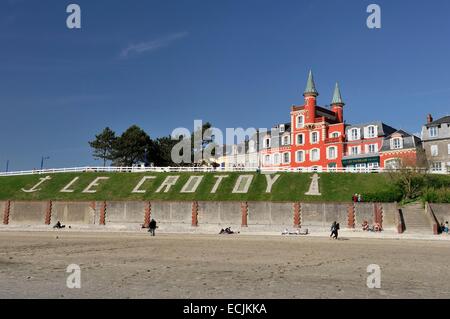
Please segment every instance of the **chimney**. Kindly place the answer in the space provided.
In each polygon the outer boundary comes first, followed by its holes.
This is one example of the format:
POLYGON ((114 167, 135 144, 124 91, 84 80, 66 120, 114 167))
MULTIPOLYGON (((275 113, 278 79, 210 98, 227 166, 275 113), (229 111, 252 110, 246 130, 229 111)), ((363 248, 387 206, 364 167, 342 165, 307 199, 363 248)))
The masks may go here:
POLYGON ((429 123, 433 122, 433 118, 431 114, 428 114, 427 119, 427 124, 431 124, 429 123))

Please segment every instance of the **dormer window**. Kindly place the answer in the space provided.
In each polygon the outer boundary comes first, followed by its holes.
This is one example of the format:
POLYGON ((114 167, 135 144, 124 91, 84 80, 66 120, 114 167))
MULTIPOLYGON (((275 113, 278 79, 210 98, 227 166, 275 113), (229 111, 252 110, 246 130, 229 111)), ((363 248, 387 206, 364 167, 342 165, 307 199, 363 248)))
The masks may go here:
POLYGON ((392 139, 391 140, 391 149, 399 149, 403 148, 403 139, 401 138, 394 138, 392 139))
POLYGON ((270 138, 266 138, 264 143, 264 147, 266 148, 270 148, 270 138))
POLYGON ((377 135, 377 127, 375 126, 368 126, 366 129, 366 134, 367 134, 366 138, 375 138, 377 135))
POLYGON ((351 140, 359 140, 360 138, 360 130, 358 128, 354 128, 350 130, 350 135, 349 133, 351 140))
POLYGON ((285 125, 283 124, 281 125, 280 125, 279 129, 280 133, 284 133, 285 131, 285 125))
POLYGON ((438 127, 430 127, 429 130, 429 136, 432 137, 437 137, 438 135, 438 127))

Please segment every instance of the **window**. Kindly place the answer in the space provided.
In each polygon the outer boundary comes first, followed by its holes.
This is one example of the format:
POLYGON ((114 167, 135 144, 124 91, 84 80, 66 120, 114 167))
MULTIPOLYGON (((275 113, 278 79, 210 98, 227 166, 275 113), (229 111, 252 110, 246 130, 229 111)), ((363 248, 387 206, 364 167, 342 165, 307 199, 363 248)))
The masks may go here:
POLYGON ((401 149, 403 146, 403 142, 402 138, 394 138, 392 139, 391 140, 391 149, 401 149))
POLYGON ((328 171, 336 171, 337 165, 336 163, 332 163, 328 164, 328 171))
POLYGON ((270 165, 271 164, 270 161, 270 155, 266 155, 265 158, 265 163, 266 165, 270 165))
POLYGON ((317 144, 319 141, 319 133, 317 132, 312 132, 311 135, 311 144, 317 144))
POLYGON ((337 157, 337 151, 336 147, 329 147, 328 149, 327 156, 328 154, 328 159, 336 159, 337 157))
POLYGON ((285 164, 289 164, 290 162, 290 153, 286 152, 287 153, 283 153, 283 163, 285 164))
POLYGON ((297 119, 297 123, 296 127, 299 128, 303 128, 304 126, 304 116, 302 115, 300 116, 298 116, 297 119))
POLYGON ((430 128, 429 129, 429 136, 432 137, 437 137, 438 135, 438 127, 432 127, 430 128))
POLYGON ((450 155, 450 144, 448 144, 448 155, 450 155))
POLYGON ((284 133, 285 131, 285 125, 283 124, 281 124, 279 128, 280 133, 284 133))
POLYGON ((378 151, 378 145, 376 144, 370 144, 372 145, 368 145, 366 151, 366 152, 370 154, 377 153, 378 151))
POLYGON ((368 126, 367 129, 367 136, 365 137, 369 138, 373 138, 376 137, 376 126, 368 126))
POLYGON ((296 144, 299 145, 303 145, 304 143, 304 134, 299 134, 298 133, 297 138, 296 144))
POLYGON ((266 148, 270 148, 270 138, 266 138, 265 140, 264 147, 266 148))
POLYGON ((350 130, 350 136, 351 140, 358 140, 360 137, 359 130, 358 128, 354 128, 350 130))
POLYGON ((397 158, 393 159, 390 159, 385 161, 385 168, 388 169, 399 169, 401 166, 401 160, 397 158))
POLYGON ((279 154, 274 154, 274 163, 275 165, 279 165, 280 163, 280 161, 279 154))
POLYGON ((354 146, 352 147, 351 148, 351 153, 349 154, 354 155, 358 155, 359 153, 359 148, 358 146, 354 146))
POLYGON ((377 162, 373 163, 368 163, 367 166, 369 169, 378 169, 379 167, 379 163, 377 162))
POLYGON ((432 162, 431 168, 432 172, 441 172, 442 170, 442 163, 440 162, 434 162, 433 164, 432 162))
POLYGON ((305 161, 304 155, 304 151, 297 151, 296 154, 296 162, 300 163, 305 161))
POLYGON ((438 156, 439 154, 438 149, 438 145, 431 145, 431 156, 438 156))
POLYGON ((340 133, 338 132, 334 132, 331 134, 331 138, 336 138, 340 136, 340 133))
POLYGON ((316 161, 320 160, 320 154, 319 149, 312 149, 310 155, 311 162, 312 161, 316 161))

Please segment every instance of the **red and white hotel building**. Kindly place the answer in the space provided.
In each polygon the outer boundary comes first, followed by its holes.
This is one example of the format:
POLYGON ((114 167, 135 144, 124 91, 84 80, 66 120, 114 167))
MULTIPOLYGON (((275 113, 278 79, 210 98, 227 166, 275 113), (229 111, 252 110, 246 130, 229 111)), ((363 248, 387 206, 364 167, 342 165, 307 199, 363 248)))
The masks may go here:
POLYGON ((402 165, 412 166, 417 164, 423 153, 420 139, 401 130, 397 130, 392 127, 381 122, 374 122, 361 125, 347 125, 344 120, 344 107, 345 107, 338 84, 336 84, 330 108, 318 106, 317 101, 319 94, 316 88, 312 72, 310 71, 304 95, 304 104, 291 106, 290 123, 277 125, 267 132, 260 132, 258 140, 259 166, 263 168, 283 169, 287 168, 315 170, 358 169, 396 168, 402 165))

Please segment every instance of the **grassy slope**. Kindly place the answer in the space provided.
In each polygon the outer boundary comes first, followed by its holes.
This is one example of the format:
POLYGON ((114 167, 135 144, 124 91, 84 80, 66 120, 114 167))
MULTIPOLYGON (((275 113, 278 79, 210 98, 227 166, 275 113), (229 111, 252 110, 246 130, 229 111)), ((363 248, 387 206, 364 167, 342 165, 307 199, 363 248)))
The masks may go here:
POLYGON ((0 177, 0 200, 152 200, 199 200, 203 201, 218 200, 225 201, 234 200, 238 201, 243 200, 256 201, 260 200, 279 201, 334 201, 338 202, 349 201, 353 193, 368 193, 386 189, 389 184, 388 177, 382 174, 320 174, 320 189, 323 196, 308 196, 303 194, 308 191, 311 180, 311 174, 281 173, 270 194, 265 193, 266 187, 266 176, 256 173, 248 194, 232 194, 232 190, 239 175, 247 173, 227 173, 228 177, 223 180, 216 194, 211 194, 210 192, 216 180, 213 176, 219 174, 204 173, 195 175, 205 175, 195 194, 180 194, 181 189, 192 173, 149 173, 145 174, 137 173, 82 173, 52 174, 52 179, 41 185, 41 191, 34 193, 23 193, 20 188, 32 188, 43 175, 0 177), (181 177, 169 193, 155 193, 156 189, 168 175, 178 175, 181 177), (107 181, 102 181, 95 194, 85 194, 81 191, 98 176, 106 176, 111 178, 107 181), (152 176, 156 176, 155 180, 147 181, 142 188, 148 191, 144 194, 132 194, 131 192, 143 176, 152 176), (75 193, 60 193, 59 191, 77 176, 81 178, 70 188, 75 189, 75 193))

